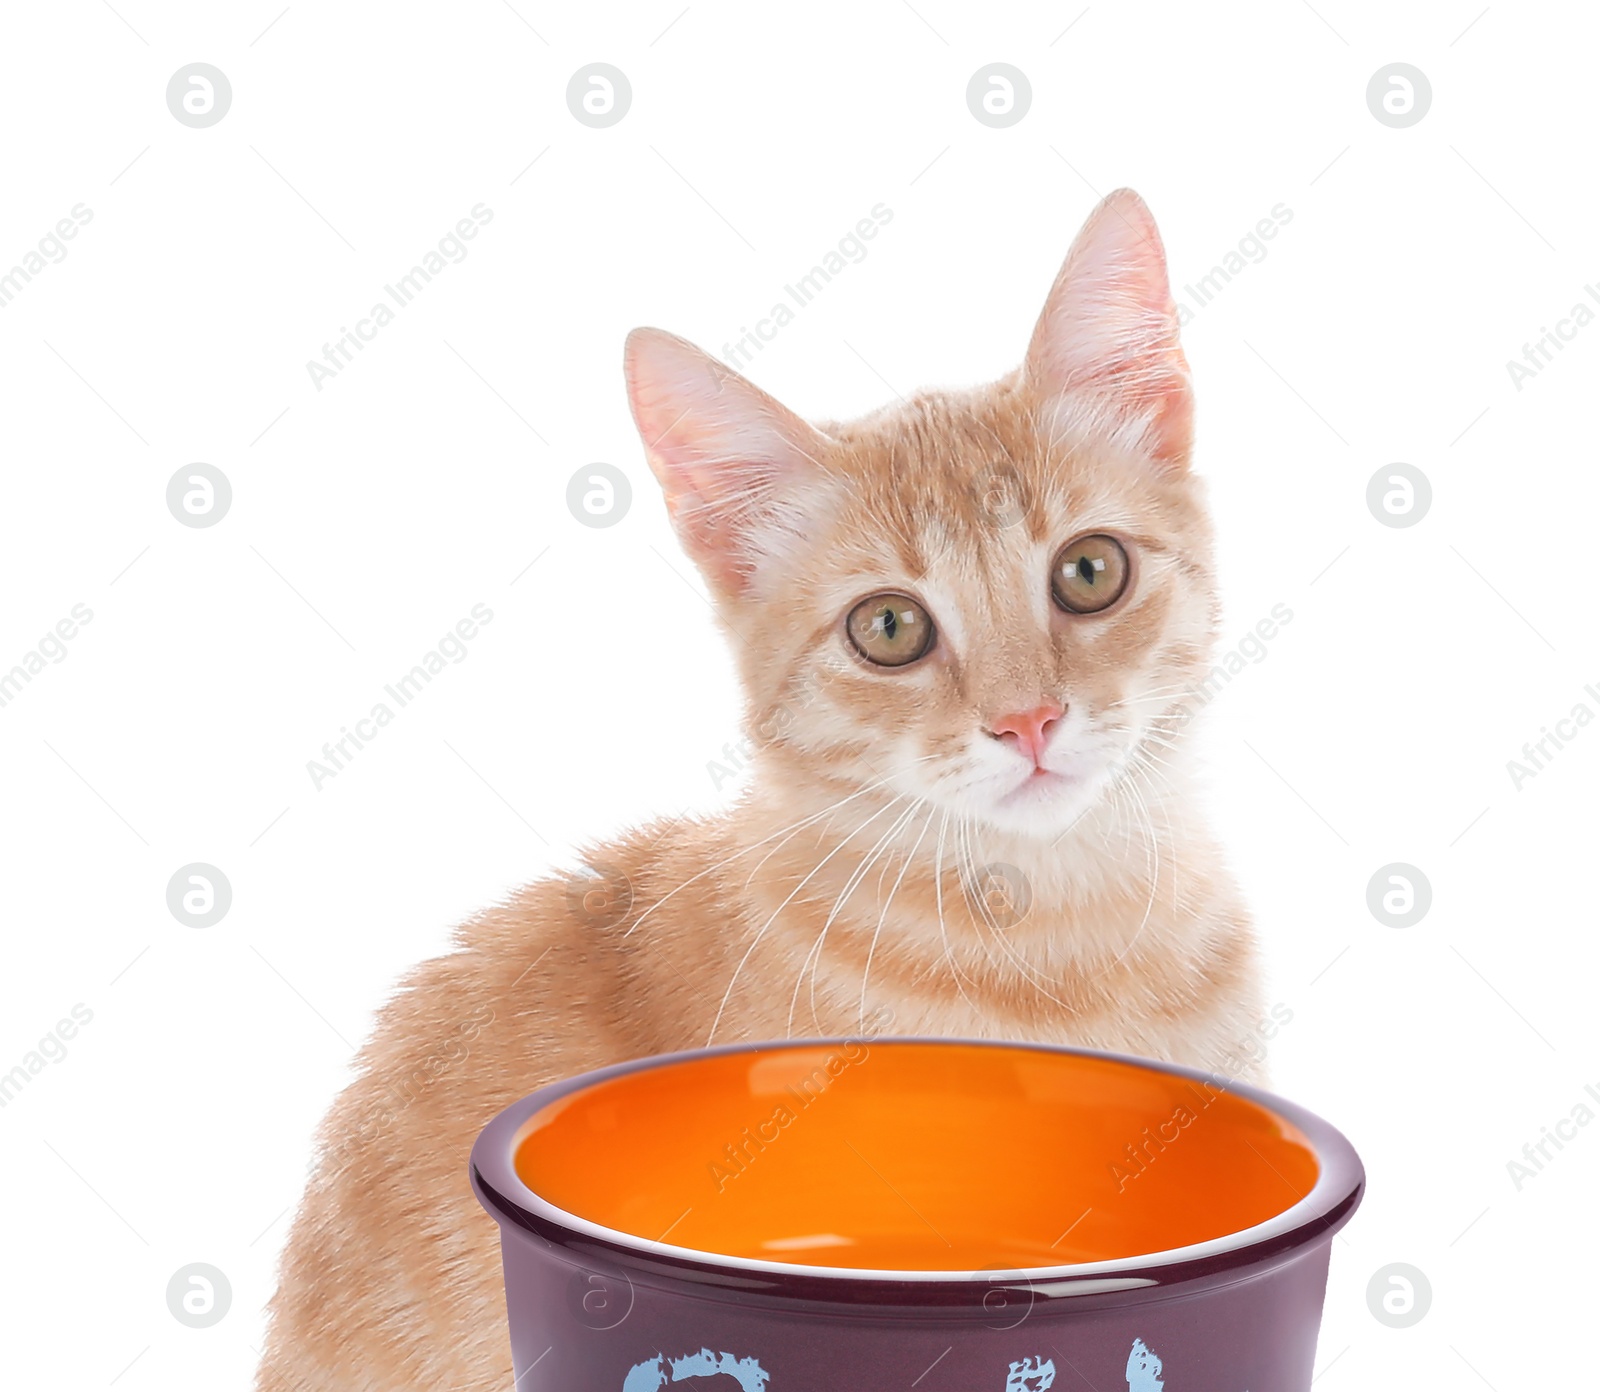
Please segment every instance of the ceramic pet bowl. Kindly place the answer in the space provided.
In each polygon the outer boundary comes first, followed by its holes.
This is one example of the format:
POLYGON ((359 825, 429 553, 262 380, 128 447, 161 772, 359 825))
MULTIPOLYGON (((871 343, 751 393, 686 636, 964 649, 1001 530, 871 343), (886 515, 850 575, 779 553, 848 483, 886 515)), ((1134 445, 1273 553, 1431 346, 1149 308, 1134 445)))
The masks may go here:
POLYGON ((929 1392, 1161 1392, 1302 1392, 1310 1386, 1332 1237, 1358 1206, 1365 1178, 1355 1151, 1337 1130, 1289 1102, 1193 1070, 1054 1046, 886 1038, 735 1046, 634 1061, 542 1088, 492 1120, 472 1151, 471 1182, 500 1225, 517 1392, 869 1392, 897 1388, 929 1392))

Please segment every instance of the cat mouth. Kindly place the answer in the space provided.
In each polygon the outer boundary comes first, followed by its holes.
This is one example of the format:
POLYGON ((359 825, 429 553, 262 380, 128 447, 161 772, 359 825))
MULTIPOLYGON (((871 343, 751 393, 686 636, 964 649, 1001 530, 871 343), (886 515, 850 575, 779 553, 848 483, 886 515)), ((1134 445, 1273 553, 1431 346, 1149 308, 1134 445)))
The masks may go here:
POLYGON ((1082 781, 1074 775, 1036 766, 1022 781, 998 799, 999 805, 1009 807, 1030 805, 1047 799, 1060 791, 1082 781))

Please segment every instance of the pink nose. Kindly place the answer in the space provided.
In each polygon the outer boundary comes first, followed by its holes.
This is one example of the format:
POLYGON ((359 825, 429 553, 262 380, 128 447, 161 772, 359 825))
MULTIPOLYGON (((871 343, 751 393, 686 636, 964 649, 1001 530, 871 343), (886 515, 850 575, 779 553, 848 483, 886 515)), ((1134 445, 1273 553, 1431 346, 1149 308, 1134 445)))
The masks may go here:
POLYGON ((1058 722, 1064 713, 1063 707, 1054 702, 1048 702, 1028 711, 1001 716, 991 723, 990 733, 1025 754, 1038 767, 1053 726, 1058 722))

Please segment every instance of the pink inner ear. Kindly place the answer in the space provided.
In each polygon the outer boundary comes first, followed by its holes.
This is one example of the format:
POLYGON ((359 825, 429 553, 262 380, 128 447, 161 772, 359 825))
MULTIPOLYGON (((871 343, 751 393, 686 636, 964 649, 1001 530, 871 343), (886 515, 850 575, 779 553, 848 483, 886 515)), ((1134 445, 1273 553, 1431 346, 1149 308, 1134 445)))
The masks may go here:
POLYGON ((713 583, 729 594, 742 591, 771 537, 782 494, 814 464, 824 440, 817 432, 751 383, 684 340, 655 329, 636 329, 628 338, 625 367, 633 413, 652 469, 663 489, 669 512, 685 548, 713 583))
POLYGON ((1050 396, 1090 393, 1114 398, 1129 413, 1153 416, 1151 444, 1157 457, 1178 464, 1187 460, 1192 434, 1192 404, 1188 368, 1179 341, 1177 312, 1170 293, 1164 252, 1154 220, 1142 200, 1130 190, 1119 190, 1103 200, 1086 221, 1061 269, 1033 334, 1025 368, 1029 380, 1050 396))

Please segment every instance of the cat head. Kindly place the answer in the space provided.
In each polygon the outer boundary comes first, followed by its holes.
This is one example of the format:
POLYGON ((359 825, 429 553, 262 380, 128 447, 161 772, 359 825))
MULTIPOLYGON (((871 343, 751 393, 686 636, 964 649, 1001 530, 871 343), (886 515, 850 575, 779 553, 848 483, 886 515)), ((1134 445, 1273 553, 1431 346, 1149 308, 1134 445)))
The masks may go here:
POLYGON ((923 392, 854 422, 810 424, 689 342, 655 329, 636 329, 627 342, 625 369, 635 419, 682 545, 703 572, 739 663, 757 744, 774 775, 845 788, 871 786, 1013 834, 1054 840, 1125 778, 1160 763, 1183 691, 1203 674, 1217 616, 1209 521, 1190 465, 1193 401, 1159 234, 1144 202, 1127 189, 1108 196, 1088 218, 1053 285, 1020 369, 978 390, 923 392))

